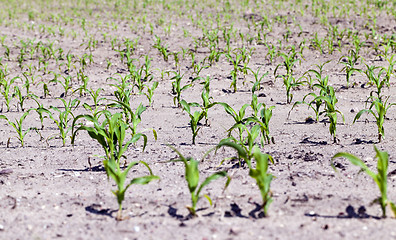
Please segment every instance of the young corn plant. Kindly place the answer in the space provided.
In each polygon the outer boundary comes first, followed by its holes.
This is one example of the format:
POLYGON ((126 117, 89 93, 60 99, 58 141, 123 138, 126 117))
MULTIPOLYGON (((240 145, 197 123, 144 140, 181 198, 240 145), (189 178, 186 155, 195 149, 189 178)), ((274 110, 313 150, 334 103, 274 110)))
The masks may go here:
POLYGON ((1 79, 0 80, 0 93, 3 95, 7 109, 7 112, 10 111, 10 107, 11 99, 13 98, 12 94, 13 95, 11 91, 12 85, 16 79, 20 78, 19 77, 15 77, 7 81, 5 78, 1 79))
POLYGON ((18 86, 15 86, 14 89, 14 93, 12 95, 13 99, 14 97, 18 99, 17 108, 18 110, 18 106, 21 111, 22 111, 26 110, 24 108, 24 104, 26 100, 31 99, 32 99, 37 102, 37 96, 31 93, 26 94, 28 95, 23 95, 22 92, 18 86))
POLYGON ((384 102, 381 98, 371 97, 369 97, 373 99, 373 100, 369 108, 370 109, 364 109, 358 112, 354 119, 353 123, 354 123, 363 115, 361 114, 367 113, 371 114, 376 120, 376 122, 378 130, 378 139, 380 143, 382 139, 385 135, 385 131, 383 126, 385 118, 389 108, 395 105, 396 105, 396 103, 388 103, 389 98, 388 96, 384 102), (373 109, 374 106, 374 111, 373 109))
MULTIPOLYGON (((17 134, 16 138, 18 139, 22 147, 24 146, 24 139, 28 132, 32 131, 30 130, 35 130, 38 134, 38 130, 35 128, 31 127, 25 130, 24 130, 22 126, 23 122, 29 114, 29 113, 31 109, 30 109, 24 113, 19 119, 15 119, 15 121, 14 122, 10 120, 4 115, 0 115, 0 119, 2 119, 6 120, 9 125, 13 127, 17 134)), ((9 137, 7 143, 7 147, 9 147, 10 141, 12 137, 9 137)))
MULTIPOLYGON (((144 130, 142 132, 138 132, 137 129, 138 124, 141 122, 141 117, 142 113, 146 110, 146 108, 141 102, 134 113, 129 103, 128 105, 122 102, 116 101, 113 103, 106 105, 111 108, 113 107, 117 108, 121 108, 123 111, 123 116, 126 123, 129 124, 131 132, 132 137, 139 139, 142 137, 144 142, 143 145, 143 152, 147 144, 147 135, 142 133, 144 130)), ((152 130, 155 140, 157 140, 157 134, 155 130, 154 129, 150 129, 148 130, 152 130)))
POLYGON ((181 85, 181 81, 184 75, 180 75, 180 72, 178 72, 174 71, 175 76, 170 79, 175 81, 172 82, 172 93, 174 96, 173 101, 175 105, 175 106, 180 107, 181 95, 182 91, 183 91, 192 86, 192 83, 187 84, 183 86, 181 85))
POLYGON ((271 137, 269 127, 269 123, 272 117, 272 110, 276 107, 274 106, 267 107, 264 103, 256 104, 259 105, 253 108, 254 101, 254 97, 253 96, 251 107, 252 106, 253 112, 254 110, 253 116, 247 118, 243 121, 246 121, 246 124, 252 124, 250 123, 256 124, 260 126, 261 134, 261 145, 264 146, 264 142, 268 144, 272 143, 271 142, 275 144, 275 141, 273 137, 271 137), (260 115, 257 115, 259 111, 260 115))
POLYGON ((358 60, 361 58, 354 50, 350 50, 348 55, 343 56, 339 59, 339 63, 343 64, 344 66, 345 67, 341 69, 341 72, 344 71, 346 72, 346 78, 347 84, 346 88, 349 88, 350 84, 350 79, 353 73, 356 72, 361 72, 361 69, 355 68, 356 65, 358 60))
POLYGON ((153 103, 153 97, 155 89, 157 88, 159 83, 156 80, 152 85, 150 88, 148 85, 144 85, 147 87, 147 93, 144 93, 144 94, 147 98, 149 102, 149 106, 151 107, 153 103))
POLYGON ((288 75, 279 75, 275 78, 281 77, 283 79, 283 83, 286 89, 287 103, 288 104, 290 104, 293 98, 293 94, 291 92, 292 89, 304 84, 304 82, 298 79, 296 80, 292 75, 288 75))
POLYGON ((101 102, 107 99, 103 97, 100 97, 100 92, 104 90, 101 88, 94 90, 92 88, 87 91, 93 102, 93 105, 90 105, 86 103, 83 103, 83 107, 94 115, 98 114, 100 111, 101 102))
POLYGON ((382 212, 382 217, 386 218, 386 209, 388 205, 396 218, 396 206, 393 202, 388 199, 387 194, 387 180, 388 176, 387 173, 389 161, 389 157, 387 152, 382 151, 378 150, 376 146, 374 146, 374 151, 375 150, 376 154, 375 158, 377 159, 377 173, 375 173, 369 169, 369 168, 361 159, 354 155, 349 153, 344 152, 340 152, 333 156, 332 159, 331 164, 334 170, 336 170, 333 163, 334 159, 342 157, 347 159, 349 161, 354 165, 360 167, 361 171, 365 172, 374 180, 378 187, 380 191, 381 196, 373 202, 379 202, 382 212))
MULTIPOLYGON (((386 85, 390 86, 386 78, 385 77, 383 78, 381 77, 383 73, 386 70, 383 68, 374 66, 370 66, 366 64, 367 69, 366 69, 365 73, 367 77, 369 80, 369 84, 375 85, 377 89, 376 93, 378 98, 382 97, 381 96, 381 92, 384 85, 386 85), (374 70, 381 68, 377 74, 375 74, 374 70)), ((373 90, 370 94, 372 97, 372 95, 374 91, 373 90)))
MULTIPOLYGON (((226 103, 221 102, 217 102, 213 104, 218 104, 224 107, 225 111, 233 118, 235 122, 234 125, 238 125, 237 129, 239 130, 239 137, 242 142, 242 138, 243 130, 238 124, 242 124, 243 125, 245 121, 245 117, 246 109, 249 105, 250 104, 244 104, 241 108, 238 113, 230 106, 226 103)), ((229 136, 231 135, 231 131, 235 128, 232 128, 228 130, 229 136)))
POLYGON ((233 88, 234 94, 237 90, 237 80, 238 72, 241 71, 241 67, 239 65, 242 63, 243 59, 243 55, 236 52, 234 52, 235 58, 235 59, 230 55, 232 54, 227 54, 225 55, 230 62, 231 62, 233 66, 233 70, 231 72, 232 82, 230 86, 230 88, 233 88))
POLYGON ((293 104, 293 106, 289 112, 288 117, 289 117, 291 112, 297 105, 301 104, 305 104, 314 111, 315 115, 315 122, 318 122, 321 114, 321 108, 324 104, 324 100, 323 102, 320 98, 316 98, 319 96, 312 92, 304 96, 302 101, 298 101, 293 104), (313 97, 313 100, 309 101, 306 101, 307 97, 308 97, 311 96, 313 97))
POLYGON ((284 62, 277 65, 274 71, 274 76, 277 77, 277 72, 279 69, 279 68, 283 66, 285 69, 286 73, 282 75, 288 75, 292 76, 293 74, 293 68, 295 64, 295 63, 300 62, 301 64, 301 60, 297 58, 297 52, 295 52, 291 51, 289 54, 281 53, 278 54, 284 58, 284 62))
POLYGON ((268 216, 268 212, 269 206, 273 201, 272 197, 272 193, 270 189, 270 185, 273 178, 272 174, 268 173, 268 163, 270 160, 273 164, 274 161, 271 155, 265 154, 261 152, 257 146, 253 146, 252 154, 250 154, 247 148, 243 145, 234 142, 228 141, 223 141, 217 145, 216 150, 224 146, 230 147, 234 149, 238 152, 238 157, 244 160, 248 164, 249 172, 249 176, 256 180, 257 185, 260 191, 262 202, 261 207, 265 216, 268 216), (255 167, 253 167, 252 160, 256 161, 255 162, 255 167))
POLYGON ((328 86, 327 89, 321 89, 326 91, 326 93, 327 94, 318 96, 313 100, 315 101, 322 100, 325 104, 325 109, 318 115, 324 114, 328 117, 330 122, 329 127, 329 131, 331 135, 333 138, 333 142, 336 143, 337 141, 336 133, 337 119, 337 114, 341 115, 343 119, 343 121, 345 121, 344 116, 340 111, 336 109, 336 104, 338 101, 337 97, 336 99, 334 88, 332 86, 328 86))
POLYGON ((183 109, 183 110, 187 112, 190 118, 190 126, 192 133, 192 142, 193 146, 195 143, 195 139, 198 133, 198 132, 201 128, 202 127, 198 127, 199 123, 204 116, 204 112, 202 111, 194 111, 194 113, 191 112, 191 107, 199 107, 199 104, 195 103, 187 103, 183 98, 180 103, 183 109))
POLYGON ((73 128, 78 120, 82 118, 93 123, 93 126, 82 125, 75 130, 73 129, 72 139, 72 143, 74 146, 75 139, 77 132, 83 130, 87 131, 90 137, 98 142, 103 148, 105 152, 103 163, 108 178, 112 178, 115 182, 117 186, 117 190, 112 191, 115 196, 116 196, 118 205, 119 206, 116 218, 119 221, 124 219, 122 216, 122 203, 125 198, 125 193, 128 188, 134 184, 139 184, 143 185, 147 184, 153 180, 159 179, 159 177, 154 175, 153 174, 151 169, 147 163, 143 161, 134 161, 128 164, 128 165, 123 171, 120 162, 121 158, 126 158, 125 153, 129 146, 134 143, 139 139, 136 135, 127 140, 127 132, 130 128, 129 124, 123 119, 122 113, 111 114, 108 110, 103 110, 103 114, 99 114, 105 118, 101 124, 97 116, 87 115, 80 115, 75 118, 73 122, 73 128), (127 176, 131 168, 138 164, 143 164, 148 170, 150 175, 134 178, 127 183, 127 176))
POLYGON ((205 119, 205 125, 208 126, 209 126, 208 115, 208 110, 215 104, 211 102, 213 98, 209 95, 210 91, 210 77, 208 76, 201 84, 205 85, 204 86, 201 95, 202 103, 201 108, 203 112, 203 115, 205 119))
POLYGON ((332 61, 330 60, 327 61, 321 64, 317 64, 314 66, 316 66, 318 70, 314 69, 310 69, 303 74, 303 77, 307 79, 307 82, 309 86, 312 90, 315 83, 316 82, 321 85, 323 85, 324 81, 326 86, 328 81, 328 76, 323 77, 323 67, 328 63, 332 61), (313 76, 311 74, 312 72, 313 76))
POLYGON ((260 90, 261 88, 261 82, 263 81, 264 77, 268 75, 269 73, 268 71, 260 76, 259 73, 262 67, 262 66, 258 68, 256 72, 255 72, 250 68, 248 68, 254 76, 255 81, 253 83, 252 81, 253 85, 251 92, 252 90, 252 94, 255 94, 255 92, 260 90))
MULTIPOLYGON (((58 113, 58 117, 57 118, 53 115, 55 114, 50 114, 49 116, 54 122, 57 126, 59 131, 59 135, 58 135, 62 140, 62 145, 65 146, 66 144, 66 140, 68 136, 68 134, 72 129, 73 125, 69 127, 69 124, 72 120, 74 117, 73 110, 74 110, 79 106, 80 102, 81 101, 77 99, 71 100, 70 99, 67 103, 64 99, 60 98, 58 98, 62 101, 63 105, 63 110, 57 107, 51 106, 50 105, 50 109, 51 109, 58 113)), ((53 137, 48 138, 51 139, 55 137, 53 137)))
MULTIPOLYGON (((211 175, 204 180, 199 186, 200 173, 198 167, 199 161, 192 158, 187 158, 182 155, 174 146, 168 146, 180 157, 177 159, 169 160, 172 162, 183 162, 185 167, 185 177, 191 197, 191 206, 187 206, 187 208, 193 217, 197 216, 197 211, 196 207, 198 202, 202 197, 201 192, 205 186, 211 183, 211 182, 220 178, 226 177, 227 179, 224 190, 227 188, 231 180, 226 171, 222 171, 216 172, 211 175)), ((210 205, 212 205, 212 201, 210 197, 206 194, 202 196, 204 196, 208 201, 210 205)))

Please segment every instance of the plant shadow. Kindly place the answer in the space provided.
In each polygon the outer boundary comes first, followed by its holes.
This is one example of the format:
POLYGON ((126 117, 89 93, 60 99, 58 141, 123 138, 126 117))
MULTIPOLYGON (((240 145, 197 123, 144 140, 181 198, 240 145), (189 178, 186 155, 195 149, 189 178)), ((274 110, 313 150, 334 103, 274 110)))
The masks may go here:
MULTIPOLYGON (((353 145, 368 144, 374 144, 374 141, 370 140, 369 141, 360 139, 361 138, 358 138, 354 139, 354 140, 352 144, 353 145)), ((377 141, 376 143, 378 143, 377 141)))
POLYGON ((224 216, 229 218, 232 217, 248 218, 248 217, 243 215, 242 213, 242 209, 235 203, 231 203, 230 206, 231 207, 230 211, 225 211, 225 212, 224 216))
POLYGON ((103 209, 102 210, 101 205, 97 204, 92 204, 86 207, 85 206, 85 210, 90 213, 98 215, 107 216, 113 218, 112 214, 115 212, 117 212, 117 210, 113 210, 106 208, 108 209, 103 209))
MULTIPOLYGON (((181 215, 182 214, 177 214, 178 209, 173 207, 170 205, 168 205, 168 211, 167 211, 170 216, 176 219, 181 221, 182 222, 195 218, 197 216, 195 216, 190 213, 185 216, 181 215)), ((201 216, 208 217, 214 215, 214 212, 210 212, 210 213, 204 214, 201 216)), ((200 208, 195 211, 197 212, 202 211, 207 209, 209 208, 200 208)))
POLYGON ((318 145, 326 145, 328 144, 327 141, 313 141, 308 138, 310 137, 307 137, 305 138, 301 141, 300 142, 301 144, 305 144, 318 145))
POLYGON ((342 212, 335 216, 329 215, 325 215, 315 214, 317 213, 312 214, 308 213, 304 214, 305 216, 310 217, 330 218, 343 219, 377 219, 377 220, 381 219, 380 217, 367 214, 366 212, 366 208, 364 206, 360 206, 356 211, 354 207, 350 205, 348 205, 345 210, 345 212, 342 212))
POLYGON ((254 201, 255 208, 249 212, 249 216, 252 218, 257 219, 265 218, 265 215, 263 210, 262 205, 255 202, 254 201))
POLYGON ((58 171, 73 172, 90 172, 88 171, 95 172, 105 172, 105 169, 103 165, 101 164, 99 164, 99 165, 91 167, 89 167, 82 169, 57 169, 58 171))

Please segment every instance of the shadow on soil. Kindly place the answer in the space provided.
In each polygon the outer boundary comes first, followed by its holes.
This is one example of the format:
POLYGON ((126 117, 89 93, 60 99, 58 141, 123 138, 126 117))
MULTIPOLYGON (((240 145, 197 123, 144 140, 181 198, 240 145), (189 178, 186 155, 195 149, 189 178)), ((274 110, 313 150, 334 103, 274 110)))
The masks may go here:
POLYGON ((322 215, 314 213, 315 214, 308 213, 304 214, 305 216, 310 217, 330 218, 345 219, 349 219, 353 218, 358 219, 378 219, 376 220, 382 219, 379 217, 370 215, 366 213, 366 209, 364 206, 360 206, 356 211, 354 207, 350 205, 348 205, 345 210, 345 214, 344 212, 339 213, 337 216, 326 215, 322 215))
POLYGON ((105 170, 103 166, 104 165, 96 165, 98 166, 88 167, 84 169, 57 169, 58 171, 73 172, 90 172, 88 171, 97 172, 105 172, 105 170))
POLYGON ((118 210, 113 210, 106 208, 108 209, 103 209, 102 210, 101 205, 97 204, 92 204, 86 207, 85 208, 86 211, 93 214, 107 216, 112 218, 113 217, 112 214, 118 210))

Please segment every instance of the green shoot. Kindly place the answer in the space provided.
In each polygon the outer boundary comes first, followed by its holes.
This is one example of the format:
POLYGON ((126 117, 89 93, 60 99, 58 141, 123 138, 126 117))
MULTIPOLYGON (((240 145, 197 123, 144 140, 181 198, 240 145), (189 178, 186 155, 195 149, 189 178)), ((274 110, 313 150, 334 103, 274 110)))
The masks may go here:
POLYGON ((391 201, 387 197, 387 176, 388 178, 387 172, 389 160, 388 159, 388 152, 379 151, 375 145, 374 148, 376 153, 377 163, 377 174, 371 171, 365 163, 360 159, 356 156, 349 153, 344 152, 340 152, 333 156, 332 159, 331 164, 334 170, 336 170, 334 166, 333 162, 335 158, 343 157, 350 161, 354 165, 360 167, 362 171, 366 172, 376 183, 380 191, 381 195, 382 196, 375 200, 380 204, 382 212, 382 217, 386 217, 386 207, 389 205, 395 217, 396 215, 396 205, 391 201))
MULTIPOLYGON (((201 197, 201 192, 203 188, 213 181, 226 176, 227 180, 224 190, 227 188, 231 180, 226 171, 222 171, 216 172, 208 177, 199 185, 199 179, 200 175, 198 167, 199 162, 192 158, 185 158, 175 147, 168 145, 175 152, 176 152, 179 158, 174 160, 169 160, 173 162, 178 162, 180 161, 184 163, 185 169, 185 178, 187 182, 189 191, 190 192, 192 205, 187 207, 187 208, 192 216, 196 216, 196 206, 201 197)), ((208 195, 204 195, 209 202, 212 206, 212 200, 208 195)))

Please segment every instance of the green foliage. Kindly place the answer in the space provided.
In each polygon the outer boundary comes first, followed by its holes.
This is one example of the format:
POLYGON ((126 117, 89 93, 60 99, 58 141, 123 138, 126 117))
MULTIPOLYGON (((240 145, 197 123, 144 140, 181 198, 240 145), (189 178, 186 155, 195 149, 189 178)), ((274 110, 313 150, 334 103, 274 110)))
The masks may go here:
POLYGON ((7 79, 6 78, 0 79, 0 92, 3 96, 6 104, 7 110, 7 112, 10 111, 10 104, 12 97, 11 88, 15 80, 19 78, 20 77, 15 77, 7 81, 7 79))
POLYGON ((287 104, 290 104, 293 98, 293 94, 291 92, 292 89, 304 84, 304 82, 299 80, 298 78, 297 80, 291 75, 278 75, 277 78, 280 77, 283 79, 283 83, 286 88, 287 104))
POLYGON ((122 113, 111 114, 108 110, 103 110, 102 113, 96 116, 88 115, 80 115, 75 118, 73 122, 73 127, 72 144, 74 144, 76 135, 78 131, 83 130, 87 131, 90 137, 98 142, 103 148, 105 152, 103 163, 105 169, 108 177, 110 177, 117 183, 117 190, 112 191, 116 197, 119 207, 116 220, 122 220, 122 203, 125 197, 126 190, 133 184, 147 184, 151 181, 160 178, 154 175, 146 162, 140 161, 136 162, 136 161, 130 163, 123 171, 120 165, 121 158, 126 158, 124 154, 130 145, 136 142, 141 137, 131 134, 130 140, 127 140, 127 131, 131 128, 127 122, 123 119, 122 113), (127 176, 131 168, 139 163, 143 164, 149 171, 149 175, 132 179, 129 183, 126 184, 127 176), (76 126, 76 122, 82 118, 91 122, 93 126, 83 125, 79 126, 74 132, 74 127, 76 126), (100 115, 105 118, 100 124, 99 120, 100 115))
POLYGON ((180 100, 182 101, 180 103, 183 108, 183 110, 187 112, 190 118, 190 126, 192 133, 192 144, 195 144, 195 139, 200 129, 200 127, 198 127, 199 122, 204 116, 204 115, 203 111, 194 111, 194 113, 191 112, 191 107, 199 107, 199 104, 195 103, 188 103, 184 100, 180 100))
MULTIPOLYGON (((24 145, 24 139, 27 133, 32 130, 36 130, 37 133, 39 131, 35 128, 31 127, 25 130, 24 130, 22 126, 23 122, 29 114, 29 113, 31 109, 30 109, 24 113, 19 119, 15 119, 15 121, 14 122, 10 120, 4 115, 0 115, 0 119, 2 119, 6 120, 9 125, 13 127, 17 134, 16 138, 18 139, 21 144, 22 148, 24 145)), ((7 147, 9 147, 11 137, 9 137, 7 143, 7 147)))
POLYGON ((170 79, 175 81, 172 82, 172 93, 174 96, 173 101, 175 105, 176 106, 180 107, 181 95, 182 91, 183 91, 192 86, 192 83, 187 84, 183 86, 181 85, 181 81, 184 75, 180 75, 180 72, 173 71, 175 72, 172 73, 176 74, 170 79))
POLYGON ((341 157, 345 158, 353 164, 361 168, 361 171, 365 172, 374 180, 378 187, 382 196, 375 200, 380 204, 382 212, 382 217, 386 217, 386 207, 389 205, 395 217, 396 217, 396 205, 391 201, 387 197, 387 171, 389 162, 388 157, 388 152, 379 151, 375 145, 374 147, 376 154, 375 158, 377 159, 377 174, 371 171, 365 163, 360 159, 356 156, 349 153, 344 152, 340 152, 333 156, 331 163, 334 170, 336 170, 333 163, 334 159, 341 157))
POLYGON ((216 148, 218 149, 224 146, 230 147, 234 149, 238 152, 238 157, 244 160, 248 164, 249 170, 249 176, 256 180, 257 185, 260 191, 262 199, 262 204, 261 206, 265 217, 268 215, 268 210, 269 206, 272 202, 272 194, 270 189, 270 185, 273 178, 272 174, 268 173, 268 161, 274 162, 272 156, 262 153, 255 145, 252 149, 248 148, 243 144, 236 143, 231 141, 224 140, 219 143, 216 148), (252 162, 254 159, 255 167, 252 162))
POLYGON ((325 91, 325 94, 315 97, 316 98, 312 101, 323 101, 325 105, 325 107, 324 111, 320 112, 319 115, 325 114, 329 119, 330 122, 329 127, 329 131, 333 138, 333 142, 336 143, 337 141, 336 133, 337 119, 337 114, 340 114, 342 117, 344 122, 344 116, 340 111, 336 109, 336 104, 338 101, 337 97, 336 99, 334 88, 332 86, 328 86, 327 88, 321 90, 325 91))
POLYGON ((350 79, 353 73, 357 71, 357 72, 361 72, 361 69, 355 68, 356 65, 358 60, 361 58, 356 51, 352 50, 350 50, 349 53, 349 55, 345 55, 343 56, 339 59, 339 63, 345 65, 344 68, 342 68, 341 72, 344 71, 346 72, 346 76, 347 86, 345 87, 349 88, 350 84, 350 79))
POLYGON ((65 147, 67 137, 74 124, 71 126, 68 124, 73 120, 74 116, 73 111, 74 110, 79 106, 80 102, 81 101, 77 99, 69 100, 67 103, 65 99, 59 98, 63 105, 63 108, 53 107, 55 106, 50 106, 50 109, 55 110, 56 113, 57 111, 57 118, 54 114, 50 114, 49 116, 57 126, 59 131, 59 135, 58 135, 62 140, 63 147, 64 145, 65 147))
POLYGON ((389 98, 388 96, 384 102, 381 98, 373 97, 371 97, 372 101, 373 100, 369 108, 370 109, 364 109, 358 112, 355 117, 353 123, 354 123, 361 117, 363 113, 368 113, 372 115, 376 120, 376 122, 378 130, 378 139, 380 143, 382 139, 385 135, 385 131, 383 126, 385 118, 389 108, 395 105, 396 105, 396 103, 388 103, 389 98), (374 111, 373 109, 374 106, 374 111))
MULTIPOLYGON (((187 208, 192 216, 196 216, 196 206, 201 197, 201 192, 205 186, 209 184, 213 181, 226 176, 227 179, 224 190, 227 188, 231 180, 226 171, 222 171, 216 172, 209 176, 199 185, 200 173, 198 167, 199 162, 192 158, 187 158, 182 155, 175 147, 168 145, 175 152, 176 152, 179 157, 178 159, 169 160, 173 162, 178 162, 180 161, 184 163, 185 169, 185 178, 187 182, 189 191, 191 196, 191 201, 192 205, 187 207, 187 208)), ((208 195, 204 195, 209 202, 212 206, 212 200, 208 195)))

